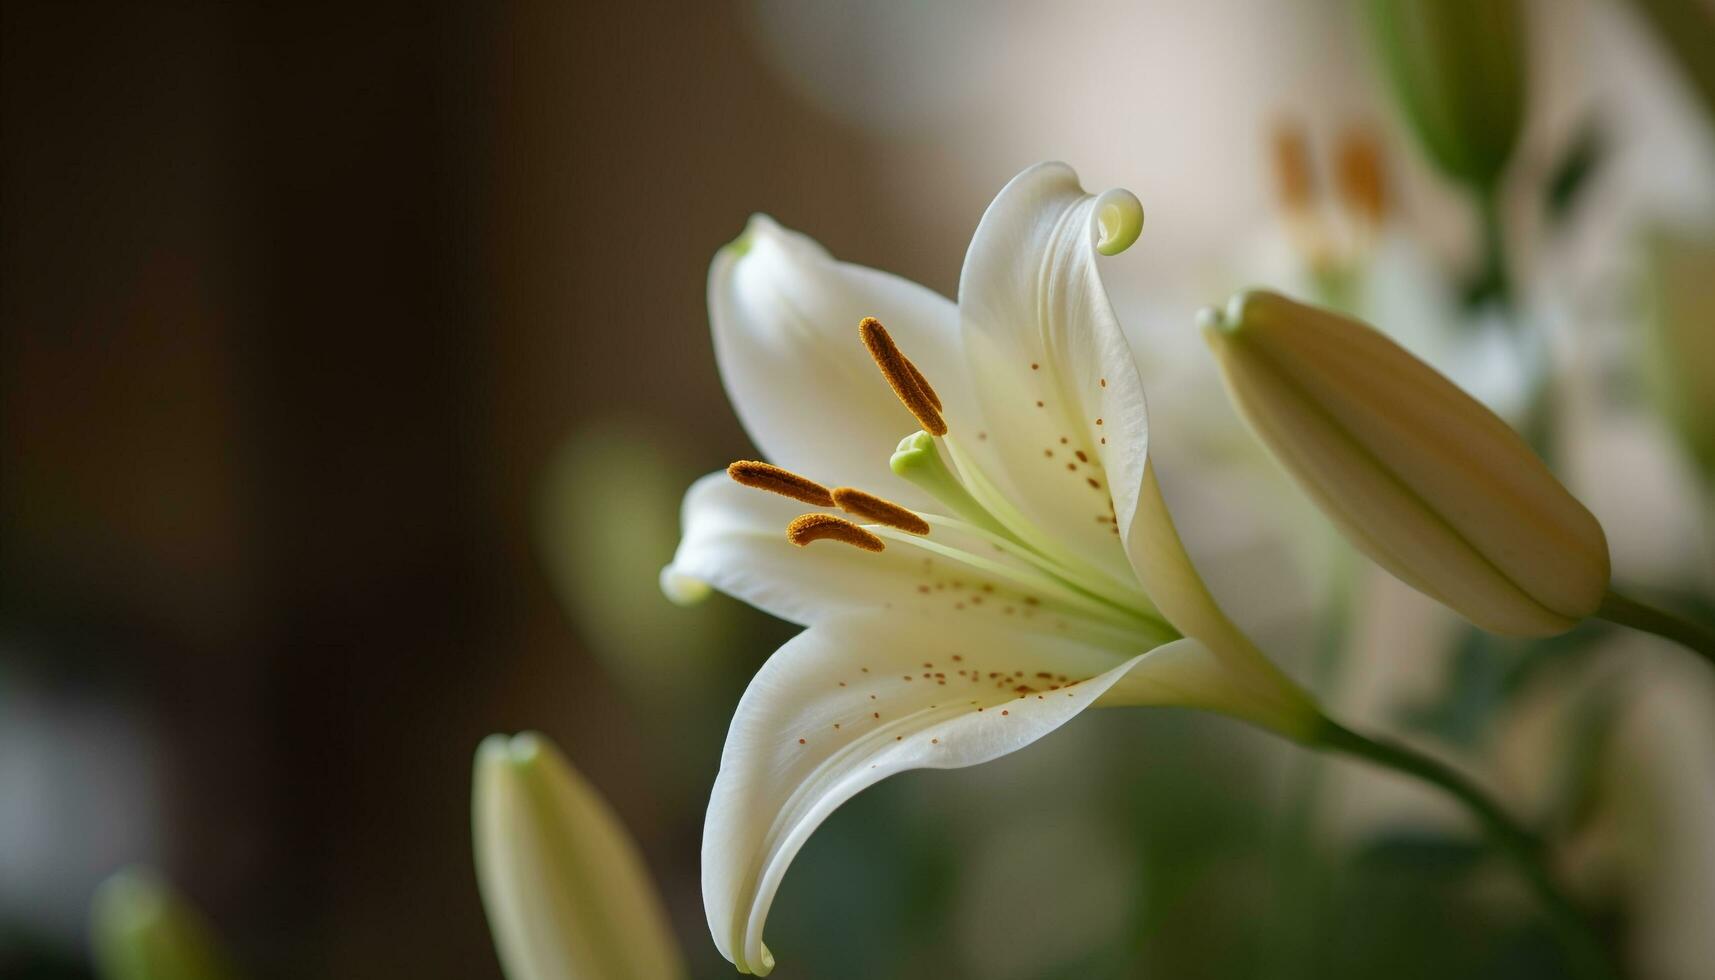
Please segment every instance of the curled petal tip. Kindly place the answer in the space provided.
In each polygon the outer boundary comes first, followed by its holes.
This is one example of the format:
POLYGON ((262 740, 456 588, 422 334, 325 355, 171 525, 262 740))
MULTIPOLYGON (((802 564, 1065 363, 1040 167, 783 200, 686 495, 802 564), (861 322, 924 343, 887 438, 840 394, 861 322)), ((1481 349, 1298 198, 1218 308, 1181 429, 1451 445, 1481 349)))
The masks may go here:
POLYGON ((722 251, 730 253, 734 258, 743 258, 751 251, 760 235, 767 235, 778 231, 779 226, 768 215, 758 212, 751 215, 740 235, 722 247, 722 251))
POLYGON ((1113 188, 1100 195, 1095 203, 1094 218, 1098 230, 1097 251, 1108 256, 1120 254, 1132 245, 1141 233, 1144 221, 1144 212, 1140 201, 1129 191, 1122 188, 1113 188))
POLYGON ((745 231, 722 247, 721 251, 728 253, 735 259, 741 259, 748 254, 754 243, 754 239, 751 228, 747 227, 745 231))
POLYGON ((761 944, 761 953, 760 958, 756 963, 740 962, 735 964, 738 973, 749 976, 766 977, 771 974, 776 964, 774 956, 765 944, 761 944))
POLYGON ((674 565, 670 564, 662 568, 659 578, 660 587, 665 597, 676 605, 689 606, 698 604, 708 598, 712 591, 711 586, 706 582, 678 571, 674 565))

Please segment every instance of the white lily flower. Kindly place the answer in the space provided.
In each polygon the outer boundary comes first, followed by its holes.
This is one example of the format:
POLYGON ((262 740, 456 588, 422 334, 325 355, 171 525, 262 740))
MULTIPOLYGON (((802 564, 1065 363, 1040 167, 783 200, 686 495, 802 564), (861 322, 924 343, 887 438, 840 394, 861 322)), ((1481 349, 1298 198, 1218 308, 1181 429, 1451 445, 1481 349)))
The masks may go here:
POLYGON ((1222 712, 1301 740, 1312 740, 1322 716, 1308 695, 1272 665, 1224 615, 1189 562, 1149 466, 1144 396, 1136 367, 1102 285, 1096 256, 1124 251, 1142 228, 1142 208, 1128 191, 1086 195, 1070 167, 1045 163, 1016 176, 989 207, 967 253, 958 305, 906 280, 834 260, 815 243, 760 216, 712 262, 708 290, 716 351, 725 386, 747 431, 772 463, 743 462, 694 484, 684 501, 684 536, 669 573, 674 581, 702 581, 807 628, 762 666, 737 708, 708 810, 703 849, 704 901, 715 944, 743 972, 767 974, 775 961, 761 939, 768 909, 789 864, 814 828, 855 793, 900 770, 970 766, 1021 749, 1093 705, 1183 705, 1222 712))
POLYGON ((598 791, 583 778, 544 736, 526 733, 511 737, 492 735, 478 747, 473 780, 473 822, 476 866, 481 895, 504 971, 509 980, 621 980, 668 980, 685 974, 679 950, 636 844, 598 791))

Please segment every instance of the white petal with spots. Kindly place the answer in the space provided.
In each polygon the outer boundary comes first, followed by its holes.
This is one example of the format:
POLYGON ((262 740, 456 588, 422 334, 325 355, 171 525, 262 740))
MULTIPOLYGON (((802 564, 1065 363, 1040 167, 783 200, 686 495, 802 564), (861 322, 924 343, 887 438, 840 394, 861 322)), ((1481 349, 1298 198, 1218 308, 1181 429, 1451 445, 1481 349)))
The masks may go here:
POLYGON ((1095 197, 1085 193, 1073 171, 1062 163, 1036 165, 1013 179, 991 204, 974 235, 960 280, 959 313, 972 384, 982 406, 986 438, 978 440, 962 428, 954 432, 962 447, 978 458, 1014 505, 1052 540, 1120 581, 1130 581, 1130 570, 1118 538, 1130 525, 1147 454, 1148 426, 1143 390, 1133 356, 1103 287, 1096 250, 1095 197))
POLYGON ((761 936, 770 904, 790 863, 813 830, 839 805, 885 777, 908 769, 968 767, 1016 751, 1052 731, 1126 681, 1125 703, 1178 703, 1177 683, 1194 679, 1196 654, 1174 654, 1186 640, 1131 658, 1063 638, 1024 633, 949 617, 871 613, 830 617, 783 646, 759 671, 737 707, 714 788, 704 831, 703 890, 710 929, 718 948, 742 970, 765 975, 774 964, 761 936), (1127 680, 1128 674, 1144 674, 1158 656, 1166 667, 1163 684, 1127 680))
MULTIPOLYGON (((1071 631, 1129 651, 1139 644, 1122 630, 1093 623, 1003 575, 991 574, 891 539, 880 554, 836 542, 817 542, 801 548, 788 541, 784 532, 791 518, 816 509, 786 498, 736 484, 721 471, 701 478, 687 493, 683 509, 683 536, 667 576, 703 582, 785 620, 809 626, 835 615, 867 610, 956 614, 960 621, 993 622, 1026 631, 1071 631)), ((934 543, 982 552, 982 558, 1006 569, 1029 570, 985 543, 939 527, 929 537, 934 543)))
POLYGON ((830 485, 850 485, 883 495, 921 503, 917 490, 892 476, 887 463, 899 439, 918 425, 894 395, 859 339, 858 324, 865 316, 877 317, 933 385, 948 407, 968 402, 958 341, 958 314, 953 302, 924 287, 892 275, 834 259, 815 241, 757 214, 739 240, 717 252, 708 275, 708 301, 716 355, 726 391, 749 435, 769 461, 830 485))

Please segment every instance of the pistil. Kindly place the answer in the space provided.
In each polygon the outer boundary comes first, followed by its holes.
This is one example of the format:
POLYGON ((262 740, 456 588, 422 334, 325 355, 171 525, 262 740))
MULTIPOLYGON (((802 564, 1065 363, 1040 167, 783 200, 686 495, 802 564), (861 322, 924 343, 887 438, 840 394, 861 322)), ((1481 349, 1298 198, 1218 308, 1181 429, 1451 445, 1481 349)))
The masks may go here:
POLYGON ((890 460, 890 468, 897 475, 913 483, 965 521, 1002 538, 1013 541, 1019 540, 969 493, 941 457, 933 437, 926 431, 920 431, 902 438, 890 460))

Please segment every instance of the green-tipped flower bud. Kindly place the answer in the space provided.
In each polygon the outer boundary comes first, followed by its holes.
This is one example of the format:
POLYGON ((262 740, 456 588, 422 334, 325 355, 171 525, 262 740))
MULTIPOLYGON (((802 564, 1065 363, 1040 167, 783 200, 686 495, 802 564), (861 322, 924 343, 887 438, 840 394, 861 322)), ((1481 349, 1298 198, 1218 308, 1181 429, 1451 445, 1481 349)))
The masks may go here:
POLYGON ((476 866, 482 898, 505 974, 512 980, 594 980, 598 978, 672 978, 684 975, 683 962, 636 845, 604 800, 542 735, 527 733, 513 737, 491 736, 479 746, 474 771, 473 816, 476 866))
POLYGON ((1518 138, 1524 113, 1525 35, 1523 15, 1516 0, 1369 0, 1370 20, 1378 57, 1406 119, 1434 164, 1453 178, 1482 190, 1495 186, 1518 138))
POLYGON ((1504 421, 1424 363, 1366 324, 1265 291, 1236 296, 1225 314, 1205 310, 1202 327, 1238 410, 1258 437, 1356 547, 1404 581, 1495 633, 1540 637, 1562 632, 1596 612, 1608 588, 1610 569, 1606 539, 1599 524, 1504 421))
POLYGON ((198 911, 156 873, 141 867, 118 872, 98 887, 91 904, 91 942, 98 975, 104 980, 228 980, 235 976, 209 925, 198 911))

